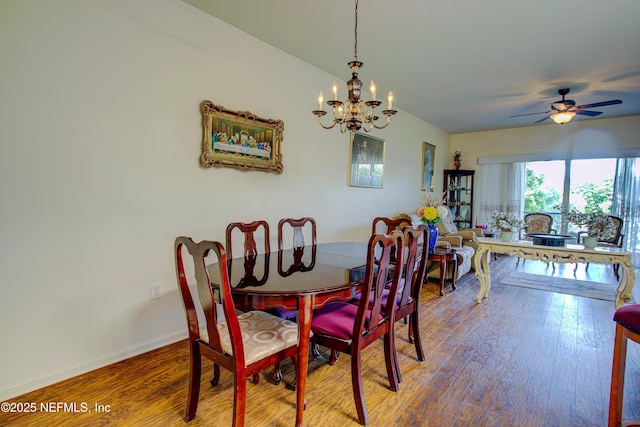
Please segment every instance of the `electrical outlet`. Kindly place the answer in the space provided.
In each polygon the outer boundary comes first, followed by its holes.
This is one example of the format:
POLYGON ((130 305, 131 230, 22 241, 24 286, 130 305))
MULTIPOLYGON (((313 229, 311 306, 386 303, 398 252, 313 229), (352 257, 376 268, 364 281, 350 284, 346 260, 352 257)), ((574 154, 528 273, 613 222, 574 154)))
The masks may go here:
POLYGON ((160 284, 152 284, 151 287, 151 299, 153 300, 162 298, 161 297, 161 295, 160 284))

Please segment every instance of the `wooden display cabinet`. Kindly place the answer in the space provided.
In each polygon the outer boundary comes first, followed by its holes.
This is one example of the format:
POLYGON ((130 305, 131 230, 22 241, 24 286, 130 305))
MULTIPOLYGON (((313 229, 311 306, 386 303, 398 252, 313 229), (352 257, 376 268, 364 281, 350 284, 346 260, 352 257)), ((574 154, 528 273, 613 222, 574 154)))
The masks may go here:
POLYGON ((453 216, 453 221, 459 229, 465 229, 472 228, 473 214, 473 200, 474 170, 468 170, 446 169, 444 172, 444 190, 446 193, 446 204, 449 208, 453 216))

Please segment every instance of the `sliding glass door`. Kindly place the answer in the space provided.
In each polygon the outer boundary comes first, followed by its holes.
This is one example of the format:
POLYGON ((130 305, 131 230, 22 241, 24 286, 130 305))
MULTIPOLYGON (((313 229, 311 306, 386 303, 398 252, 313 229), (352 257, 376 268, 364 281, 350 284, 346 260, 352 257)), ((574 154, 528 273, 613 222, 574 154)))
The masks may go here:
POLYGON ((526 165, 527 178, 525 192, 525 213, 541 212, 551 215, 553 219, 553 227, 558 233, 567 234, 573 234, 577 232, 572 225, 562 224, 562 219, 558 209, 559 205, 569 206, 583 212, 601 211, 610 213, 613 199, 613 186, 616 174, 616 159, 588 159, 584 160, 550 161, 531 162, 526 165))

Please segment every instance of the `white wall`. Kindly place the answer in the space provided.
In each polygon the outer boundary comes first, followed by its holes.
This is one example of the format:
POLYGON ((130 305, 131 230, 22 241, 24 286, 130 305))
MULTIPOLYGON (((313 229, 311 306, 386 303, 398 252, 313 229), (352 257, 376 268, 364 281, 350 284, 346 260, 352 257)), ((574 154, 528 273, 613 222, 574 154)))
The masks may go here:
POLYGON ((387 141, 384 190, 347 187, 348 135, 320 129, 311 113, 319 90, 327 90, 336 78, 279 51, 178 0, 30 0, 3 0, 0 4, 0 197, 1 201, 0 310, 0 401, 185 337, 186 325, 176 286, 172 246, 176 235, 222 240, 225 226, 230 221, 264 219, 274 225, 281 217, 314 215, 319 225, 319 241, 367 239, 371 218, 415 209, 420 197, 422 140, 438 146, 435 188, 442 188, 442 168, 450 166, 449 135, 401 110, 388 129, 374 133, 387 141), (199 104, 205 98, 231 109, 284 120, 283 175, 199 167, 201 124, 199 104), (154 302, 149 299, 151 283, 160 283, 164 297, 154 302))

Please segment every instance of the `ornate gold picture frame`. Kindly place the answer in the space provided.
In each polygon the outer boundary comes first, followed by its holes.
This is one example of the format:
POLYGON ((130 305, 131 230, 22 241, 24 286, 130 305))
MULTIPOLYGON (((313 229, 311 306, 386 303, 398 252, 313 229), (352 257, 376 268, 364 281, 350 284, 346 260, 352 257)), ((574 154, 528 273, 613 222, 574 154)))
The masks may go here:
POLYGON ((245 171, 256 170, 281 174, 283 170, 283 163, 281 151, 281 145, 283 137, 284 123, 280 120, 261 118, 247 111, 233 111, 204 99, 201 105, 203 131, 202 150, 200 162, 203 167, 230 167, 245 171))

